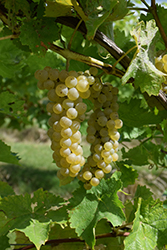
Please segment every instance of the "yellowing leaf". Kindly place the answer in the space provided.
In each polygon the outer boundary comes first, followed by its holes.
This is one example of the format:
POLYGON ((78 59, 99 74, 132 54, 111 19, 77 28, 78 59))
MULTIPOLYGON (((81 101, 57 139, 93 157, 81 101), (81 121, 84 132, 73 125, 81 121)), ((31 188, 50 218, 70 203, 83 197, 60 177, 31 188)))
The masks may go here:
POLYGON ((57 0, 55 1, 46 1, 45 15, 48 17, 52 17, 65 16, 72 15, 71 9, 72 11, 72 5, 71 0, 57 0))

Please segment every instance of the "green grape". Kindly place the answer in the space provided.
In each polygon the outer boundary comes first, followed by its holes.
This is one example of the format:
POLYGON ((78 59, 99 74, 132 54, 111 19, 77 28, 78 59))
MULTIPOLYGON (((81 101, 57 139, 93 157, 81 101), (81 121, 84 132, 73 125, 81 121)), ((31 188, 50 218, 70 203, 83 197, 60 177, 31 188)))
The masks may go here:
POLYGON ((114 140, 118 141, 120 138, 120 133, 118 132, 114 133, 116 134, 111 134, 110 137, 113 141, 114 140))
POLYGON ((115 128, 115 121, 113 120, 108 120, 106 124, 107 128, 110 129, 110 130, 115 128))
POLYGON ((98 101, 103 104, 104 103, 105 103, 107 99, 106 96, 107 95, 101 94, 98 96, 98 101))
POLYGON ((56 81, 58 79, 59 75, 59 70, 50 68, 48 72, 49 79, 50 78, 52 81, 56 81))
POLYGON ((98 162, 102 159, 100 154, 94 153, 93 156, 93 160, 96 162, 98 162))
POLYGON ((66 160, 66 159, 62 157, 60 160, 60 163, 63 168, 69 168, 70 166, 70 165, 66 160))
POLYGON ((43 82, 47 80, 48 78, 48 72, 45 70, 37 70, 35 73, 35 78, 40 81, 43 82))
POLYGON ((52 90, 49 90, 47 94, 48 98, 51 102, 57 102, 58 100, 58 95, 56 94, 54 89, 50 89, 52 90))
POLYGON ((93 186, 89 183, 84 183, 84 187, 86 190, 90 190, 92 187, 93 186))
POLYGON ((98 73, 98 69, 94 67, 91 67, 89 70, 90 74, 94 76, 96 76, 98 73))
POLYGON ((44 83, 44 88, 49 90, 54 88, 55 83, 53 82, 55 81, 50 80, 46 80, 44 83))
POLYGON ((82 155, 83 154, 83 150, 81 146, 79 144, 76 149, 72 151, 77 155, 82 155))
POLYGON ((52 113, 53 113, 53 106, 56 104, 53 102, 48 102, 46 106, 46 108, 47 112, 52 113))
POLYGON ((113 120, 119 119, 119 116, 117 112, 112 112, 110 115, 110 119, 113 120))
POLYGON ((100 144, 96 144, 94 147, 94 149, 96 153, 100 153, 103 149, 103 146, 100 144))
POLYGON ((60 123, 60 124, 63 128, 67 128, 71 126, 72 124, 72 120, 65 116, 63 116, 62 118, 61 116, 60 123))
POLYGON ((95 130, 94 126, 88 126, 87 129, 87 133, 90 135, 94 135, 96 132, 96 128, 95 130))
POLYGON ((119 154, 116 153, 112 154, 112 157, 113 161, 117 161, 118 159, 118 155, 119 154))
POLYGON ((67 140, 66 138, 62 138, 60 141, 60 146, 64 148, 69 148, 70 147, 72 143, 69 137, 67 140))
POLYGON ((61 126, 59 121, 55 121, 52 126, 54 131, 59 132, 61 132, 62 128, 62 126, 61 126))
POLYGON ((114 147, 113 146, 111 142, 106 142, 104 145, 104 149, 106 150, 110 150, 114 147))
POLYGON ((66 139, 71 137, 72 136, 72 132, 71 128, 65 128, 61 129, 61 135, 63 138, 67 138, 66 139))
POLYGON ((73 134, 72 135, 70 138, 73 143, 78 142, 81 140, 81 135, 80 131, 78 131, 73 134))
POLYGON ((95 78, 92 76, 88 76, 87 79, 88 83, 91 85, 95 82, 95 78))
POLYGON ((108 164, 112 162, 113 161, 114 161, 112 156, 110 154, 109 156, 104 158, 104 161, 108 164))
POLYGON ((54 131, 53 128, 49 128, 47 132, 47 135, 50 137, 48 138, 52 138, 52 135, 54 131))
POLYGON ((73 164, 76 160, 76 155, 73 153, 72 153, 66 157, 67 162, 71 164, 73 164))
POLYGON ((40 90, 44 90, 45 89, 44 82, 39 81, 37 82, 37 86, 40 90))
POLYGON ((65 84, 68 88, 72 88, 76 86, 77 84, 77 78, 73 76, 68 76, 65 80, 65 84))
POLYGON ((71 150, 74 154, 75 152, 76 151, 78 147, 78 143, 76 142, 77 143, 72 143, 70 147, 71 150))
POLYGON ((102 168, 103 172, 107 174, 111 172, 112 168, 110 164, 106 165, 106 166, 102 168))
POLYGON ((95 141, 96 137, 93 135, 87 135, 86 138, 87 142, 91 144, 95 141))
POLYGON ((63 97, 68 95, 68 89, 65 84, 61 84, 57 85, 57 86, 55 90, 56 94, 60 97, 63 97))
POLYGON ((61 168, 60 171, 61 175, 66 176, 70 175, 69 174, 69 169, 67 168, 61 168))
POLYGON ((112 111, 114 112, 118 111, 119 107, 120 106, 116 103, 113 103, 111 106, 112 111))
POLYGON ((163 71, 164 63, 161 61, 155 63, 155 67, 160 71, 163 71))
POLYGON ((89 171, 85 171, 83 174, 83 178, 86 180, 90 180, 92 177, 92 173, 89 171))
POLYGON ((90 180, 90 184, 93 186, 95 186, 99 185, 100 182, 98 178, 94 177, 90 180))
POLYGON ((70 171, 75 174, 76 173, 78 173, 79 172, 81 168, 80 164, 78 164, 72 165, 74 164, 70 165, 70 171))
POLYGON ((73 108, 74 106, 74 101, 71 100, 67 98, 68 99, 65 99, 62 103, 62 107, 66 110, 70 108, 73 108))
POLYGON ((51 144, 51 149, 54 151, 56 151, 60 149, 60 143, 53 140, 51 144))
POLYGON ((78 73, 75 71, 70 71, 69 74, 69 76, 74 76, 76 79, 78 77, 78 73))
POLYGON ((88 91, 82 92, 79 91, 79 94, 82 99, 88 99, 90 97, 91 93, 90 89, 86 90, 88 91))
POLYGON ((104 172, 100 169, 98 170, 96 170, 95 173, 95 177, 98 179, 102 179, 104 176, 104 172))
POLYGON ((63 109, 62 105, 59 103, 55 103, 53 107, 53 112, 57 114, 58 114, 62 113, 63 109))
POLYGON ((98 168, 102 169, 106 167, 106 162, 104 160, 100 160, 97 164, 98 168))
POLYGON ((123 124, 122 120, 118 119, 116 119, 115 122, 115 128, 118 129, 122 128, 123 124))
POLYGON ((61 138, 61 134, 60 133, 55 131, 52 135, 52 140, 57 141, 57 142, 60 141, 61 138))
POLYGON ((71 126, 70 127, 73 132, 75 132, 79 130, 80 128, 80 122, 73 120, 71 126))
POLYGON ((79 92, 86 92, 89 88, 89 84, 87 80, 79 80, 76 87, 79 92))
POLYGON ((78 111, 74 108, 69 108, 66 113, 67 117, 70 119, 75 119, 77 117, 78 113, 78 111))
POLYGON ((85 113, 87 109, 87 105, 86 104, 82 102, 78 102, 75 107, 75 108, 78 112, 79 115, 81 115, 85 113))
POLYGON ((68 76, 69 75, 67 71, 65 70, 63 70, 59 72, 59 78, 61 82, 65 82, 65 80, 68 76))
POLYGON ((104 116, 100 116, 97 120, 98 124, 103 127, 106 125, 108 120, 107 117, 104 116))
POLYGON ((74 101, 79 97, 79 93, 77 89, 74 87, 68 90, 68 94, 67 95, 70 100, 74 101))

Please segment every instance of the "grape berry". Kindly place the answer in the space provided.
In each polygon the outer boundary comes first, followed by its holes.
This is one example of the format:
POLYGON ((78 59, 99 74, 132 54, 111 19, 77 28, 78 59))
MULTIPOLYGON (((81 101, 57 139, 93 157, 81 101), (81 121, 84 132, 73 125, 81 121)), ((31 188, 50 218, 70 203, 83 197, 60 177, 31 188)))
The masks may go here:
POLYGON ((48 131, 48 135, 51 140, 51 148, 53 151, 53 158, 59 168, 57 175, 59 179, 64 179, 68 177, 77 177, 80 181, 84 182, 85 189, 89 189, 93 186, 97 186, 102 178, 112 170, 111 163, 118 160, 118 150, 120 134, 117 130, 121 128, 123 124, 122 120, 119 119, 118 111, 119 107, 117 100, 118 89, 109 83, 102 83, 98 77, 96 77, 97 69, 92 67, 84 72, 78 72, 72 71, 68 72, 64 70, 60 71, 51 68, 47 66, 42 70, 35 71, 35 76, 38 81, 37 87, 42 90, 47 88, 49 101, 46 107, 47 111, 51 114, 48 123, 51 128, 48 131), (90 149, 91 153, 87 160, 87 162, 83 156, 83 151, 81 145, 80 146, 82 139, 80 131, 80 123, 85 120, 85 114, 88 106, 83 102, 83 99, 88 99, 95 105, 88 121, 87 135, 86 139, 91 145, 90 149))
MULTIPOLYGON (((160 71, 166 74, 167 74, 167 54, 164 55, 159 57, 158 56, 155 60, 155 67, 160 71)), ((166 81, 162 84, 161 89, 162 87, 163 92, 167 94, 167 78, 166 76, 166 81)))

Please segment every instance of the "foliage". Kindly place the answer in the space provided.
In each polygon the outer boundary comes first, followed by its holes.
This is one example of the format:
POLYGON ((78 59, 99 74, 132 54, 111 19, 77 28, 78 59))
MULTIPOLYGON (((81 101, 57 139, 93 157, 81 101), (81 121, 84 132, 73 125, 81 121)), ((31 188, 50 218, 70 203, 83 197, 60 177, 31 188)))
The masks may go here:
MULTIPOLYGON (((133 148, 123 147, 120 151, 120 159, 118 163, 113 165, 114 171, 96 187, 86 191, 81 182, 68 201, 50 192, 39 189, 32 194, 16 195, 10 186, 4 182, 0 182, 0 234, 1 250, 21 249, 32 248, 48 250, 74 249, 94 249, 95 245, 103 244, 106 249, 144 249, 163 249, 167 243, 166 235, 167 231, 167 217, 166 200, 163 205, 161 199, 153 199, 154 195, 147 187, 138 185, 135 195, 131 198, 127 197, 124 203, 120 201, 119 197, 124 188, 134 184, 139 175, 133 166, 163 168, 167 165, 167 119, 167 97, 161 90, 161 84, 166 81, 166 74, 157 69, 154 62, 157 55, 166 54, 167 42, 165 17, 167 13, 167 9, 160 5, 154 5, 150 6, 143 0, 145 7, 142 11, 146 11, 147 15, 143 14, 134 1, 98 0, 94 1, 58 0, 53 1, 37 0, 1 0, 0 5, 0 91, 0 125, 10 127, 14 129, 22 129, 35 123, 40 127, 48 129, 46 106, 48 101, 45 91, 37 89, 37 83, 34 76, 36 70, 49 66, 61 70, 66 67, 70 70, 84 71, 90 66, 96 66, 101 80, 110 82, 119 89, 119 114, 124 123, 121 133, 120 143, 124 145, 135 140, 139 143, 133 148), (115 44, 110 40, 114 40, 115 44)), ((10 147, 0 139, 0 161, 19 165, 19 155, 10 151, 10 147)), ((84 135, 87 124, 84 120, 81 130, 84 135)), ((89 112, 92 108, 92 102, 86 100, 89 112)))

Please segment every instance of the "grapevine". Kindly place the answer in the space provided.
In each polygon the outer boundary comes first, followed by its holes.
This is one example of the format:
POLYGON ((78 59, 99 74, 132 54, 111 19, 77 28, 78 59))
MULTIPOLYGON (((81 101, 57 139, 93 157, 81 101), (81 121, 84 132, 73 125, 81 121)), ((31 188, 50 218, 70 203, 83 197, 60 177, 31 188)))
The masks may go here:
POLYGON ((118 141, 120 137, 118 130, 122 127, 123 123, 118 114, 119 104, 118 106, 117 100, 118 88, 114 87, 108 82, 104 83, 96 76, 98 72, 97 68, 92 67, 84 72, 80 72, 72 71, 68 72, 65 70, 59 71, 50 67, 46 67, 42 70, 38 70, 35 72, 35 76, 38 81, 37 85, 39 89, 47 89, 48 93, 47 94, 49 101, 46 107, 47 110, 51 115, 48 122, 50 128, 47 133, 51 140, 51 148, 53 151, 53 158, 57 166, 60 168, 57 175, 60 180, 71 177, 71 179, 76 177, 84 183, 85 189, 89 189, 93 186, 97 186, 105 175, 111 172, 112 168, 111 163, 118 160, 118 155, 117 153, 119 145, 118 141), (92 102, 94 106, 88 121, 87 134, 86 140, 91 145, 90 149, 91 153, 87 160, 83 157, 83 150, 81 145, 82 139, 80 131, 80 125, 85 119, 85 115, 87 110, 87 106, 84 102, 84 99, 88 99, 92 102))

